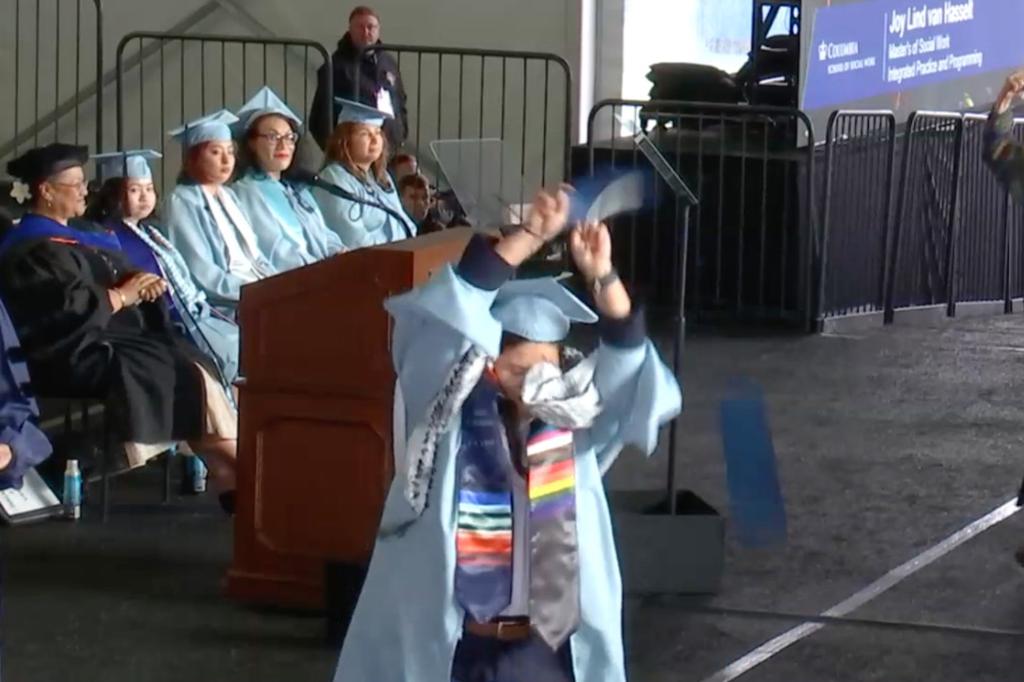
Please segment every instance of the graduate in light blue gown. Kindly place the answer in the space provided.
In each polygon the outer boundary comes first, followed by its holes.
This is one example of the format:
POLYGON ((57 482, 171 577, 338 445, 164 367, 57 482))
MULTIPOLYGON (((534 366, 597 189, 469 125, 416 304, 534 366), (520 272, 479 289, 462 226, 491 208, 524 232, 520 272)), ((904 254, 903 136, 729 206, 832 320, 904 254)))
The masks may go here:
POLYGON ((339 235, 346 248, 352 249, 383 244, 404 239, 416 235, 416 223, 405 213, 394 180, 387 172, 387 149, 382 127, 389 114, 359 103, 337 98, 342 107, 338 120, 338 124, 328 143, 326 154, 327 163, 320 175, 323 180, 340 188, 359 201, 338 197, 320 188, 313 188, 313 194, 321 208, 328 226, 339 235))
POLYGON ((307 187, 282 178, 293 162, 302 121, 269 87, 264 87, 237 112, 239 120, 234 127, 239 138, 240 152, 244 168, 240 177, 232 186, 256 234, 259 246, 277 271, 286 271, 316 262, 342 251, 344 247, 338 235, 327 227, 319 207, 307 187))
POLYGON ((197 347, 216 361, 229 396, 230 386, 239 376, 239 326, 208 305, 206 296, 193 279, 184 258, 150 219, 158 201, 149 160, 160 158, 161 154, 152 150, 135 150, 95 155, 104 183, 88 215, 114 233, 129 261, 139 270, 158 275, 169 284, 165 298, 172 323, 197 347))
POLYGON ((413 682, 624 682, 622 588, 602 476, 627 444, 649 454, 655 450, 660 427, 681 412, 681 389, 646 334, 642 311, 635 308, 612 266, 610 237, 603 223, 575 227, 569 244, 578 268, 590 285, 597 314, 553 279, 509 281, 517 266, 564 229, 569 199, 561 192, 557 198, 541 193, 523 229, 493 244, 479 235, 471 241, 457 266, 441 269, 427 284, 385 303, 395 322, 392 351, 404 405, 406 448, 396 450, 396 473, 387 498, 368 574, 339 658, 334 681, 413 682), (598 321, 600 344, 592 355, 570 368, 561 357, 570 322, 598 321))
POLYGON ((236 318, 241 286, 278 273, 260 248, 257 237, 235 194, 226 184, 230 180, 235 168, 235 149, 229 125, 238 121, 237 117, 225 110, 211 114, 170 132, 183 145, 184 161, 181 180, 165 201, 162 215, 169 240, 180 251, 194 278, 212 306, 232 321, 236 318))

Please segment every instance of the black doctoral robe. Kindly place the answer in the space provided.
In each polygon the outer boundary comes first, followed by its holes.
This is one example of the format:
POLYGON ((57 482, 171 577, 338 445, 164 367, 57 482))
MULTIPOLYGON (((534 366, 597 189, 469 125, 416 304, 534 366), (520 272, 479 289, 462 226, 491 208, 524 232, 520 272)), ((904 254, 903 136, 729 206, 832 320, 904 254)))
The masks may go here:
POLYGON ((118 436, 122 441, 152 444, 201 438, 204 430, 204 389, 197 362, 217 376, 213 363, 179 336, 170 326, 167 310, 161 301, 125 308, 114 314, 107 291, 135 271, 120 253, 59 237, 20 240, 0 253, 0 292, 19 335, 37 394, 42 395, 105 399, 118 436))

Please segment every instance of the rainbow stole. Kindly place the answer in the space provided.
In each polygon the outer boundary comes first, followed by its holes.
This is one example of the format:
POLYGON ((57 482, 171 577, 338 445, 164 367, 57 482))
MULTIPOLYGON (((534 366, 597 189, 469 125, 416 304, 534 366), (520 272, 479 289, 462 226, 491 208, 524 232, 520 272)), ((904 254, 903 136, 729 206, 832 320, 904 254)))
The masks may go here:
MULTIPOLYGON (((500 393, 492 378, 485 374, 462 407, 461 442, 457 457, 457 504, 455 596, 468 614, 478 622, 487 622, 499 616, 509 605, 512 591, 513 533, 512 457, 499 409, 500 393)), ((545 564, 543 555, 557 551, 565 566, 564 549, 575 549, 575 467, 572 432, 536 421, 531 424, 525 445, 529 468, 527 481, 530 510, 531 564, 545 564), (542 548, 541 556, 533 556, 542 548)))
POLYGON ((458 488, 457 504, 455 596, 464 609, 478 622, 486 622, 498 616, 510 604, 512 568, 512 501, 510 457, 499 407, 500 392, 494 380, 485 374, 470 393, 461 409, 461 441, 456 460, 456 472, 458 488))
POLYGON ((528 487, 530 502, 529 528, 530 542, 529 603, 530 621, 534 631, 553 651, 557 650, 578 627, 580 610, 578 537, 577 532, 575 457, 572 431, 537 422, 533 422, 526 446, 529 469, 528 487))
POLYGON ((533 422, 526 446, 529 468, 528 486, 531 509, 530 517, 531 523, 552 518, 575 508, 575 462, 572 449, 573 435, 570 430, 558 428, 539 422, 533 422))

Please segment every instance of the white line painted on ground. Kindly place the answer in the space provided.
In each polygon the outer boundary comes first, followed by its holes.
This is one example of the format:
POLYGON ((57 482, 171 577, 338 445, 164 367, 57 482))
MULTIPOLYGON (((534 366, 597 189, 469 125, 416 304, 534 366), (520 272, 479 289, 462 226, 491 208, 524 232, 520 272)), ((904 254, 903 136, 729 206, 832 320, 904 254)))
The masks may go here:
MULTIPOLYGON (((840 617, 848 615, 920 570, 936 561, 979 534, 1015 514, 1019 509, 1014 498, 916 557, 891 571, 877 581, 821 614, 826 617, 840 617)), ((826 627, 823 623, 804 623, 765 643, 706 679, 702 682, 731 682, 787 648, 826 627)))
POLYGON ((988 346, 984 345, 980 345, 976 347, 980 349, 1001 350, 1009 351, 1011 352, 1024 353, 1024 347, 1013 346, 999 345, 992 345, 988 346))
POLYGON ((862 340, 866 338, 866 336, 834 332, 823 332, 819 335, 823 338, 855 340, 862 340))

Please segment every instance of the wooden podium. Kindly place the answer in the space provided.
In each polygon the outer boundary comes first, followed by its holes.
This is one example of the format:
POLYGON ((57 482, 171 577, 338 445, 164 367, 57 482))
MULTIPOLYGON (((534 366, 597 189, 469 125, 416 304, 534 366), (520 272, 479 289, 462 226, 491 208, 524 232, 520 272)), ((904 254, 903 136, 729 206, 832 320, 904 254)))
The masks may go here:
POLYGON ((383 246, 357 250, 244 287, 239 312, 242 331, 238 476, 233 562, 227 577, 227 595, 243 601, 278 606, 320 609, 324 603, 324 568, 326 561, 366 563, 371 554, 382 508, 393 473, 392 430, 395 376, 390 355, 391 322, 381 302, 422 282, 444 264, 458 259, 473 232, 468 229, 453 229, 383 246))

